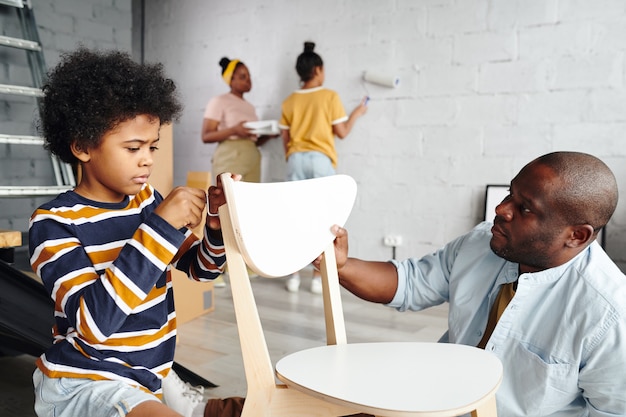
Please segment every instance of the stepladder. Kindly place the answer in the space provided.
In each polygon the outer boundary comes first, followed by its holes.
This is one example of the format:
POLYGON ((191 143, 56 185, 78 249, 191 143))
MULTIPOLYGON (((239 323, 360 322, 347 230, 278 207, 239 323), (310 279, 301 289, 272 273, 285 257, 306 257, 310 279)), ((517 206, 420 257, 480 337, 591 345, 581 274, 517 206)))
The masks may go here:
POLYGON ((76 182, 72 167, 44 150, 43 140, 39 135, 38 126, 39 114, 46 69, 44 54, 31 2, 27 0, 0 0, 0 25, 3 29, 0 33, 0 66, 5 70, 0 72, 0 115, 2 122, 0 126, 0 199, 13 198, 20 199, 55 195, 74 186, 76 182))

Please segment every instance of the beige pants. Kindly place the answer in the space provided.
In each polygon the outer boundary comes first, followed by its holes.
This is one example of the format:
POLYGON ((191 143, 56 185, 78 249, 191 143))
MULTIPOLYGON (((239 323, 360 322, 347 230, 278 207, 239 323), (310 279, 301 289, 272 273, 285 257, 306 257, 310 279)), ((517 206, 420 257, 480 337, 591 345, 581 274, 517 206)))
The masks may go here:
POLYGON ((261 155, 256 145, 256 143, 249 139, 236 139, 234 140, 226 140, 219 143, 213 155, 212 162, 212 175, 215 176, 225 172, 242 175, 242 180, 248 182, 260 182, 261 176, 261 155))

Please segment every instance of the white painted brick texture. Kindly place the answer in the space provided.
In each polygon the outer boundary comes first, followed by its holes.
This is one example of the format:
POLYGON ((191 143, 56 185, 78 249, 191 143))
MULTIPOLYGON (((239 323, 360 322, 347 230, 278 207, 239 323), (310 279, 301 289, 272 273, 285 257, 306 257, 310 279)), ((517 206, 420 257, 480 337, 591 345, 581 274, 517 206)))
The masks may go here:
MULTIPOLYGON (((73 50, 80 42, 89 47, 112 48, 131 51, 131 0, 32 0, 34 13, 43 47, 45 60, 48 67, 55 65, 61 52, 73 50)), ((3 185, 50 185, 54 183, 51 161, 44 149, 20 145, 0 145, 0 173, 3 185)), ((27 99, 7 100, 0 96, 0 121, 2 133, 31 135, 36 134, 37 114, 34 100, 27 99)), ((24 231, 28 230, 28 219, 33 210, 50 197, 20 199, 0 199, 0 228, 24 231)), ((0 62, 0 83, 32 86, 32 82, 24 52, 8 52, 3 48, 3 58, 0 62)), ((3 34, 20 37, 15 14, 0 14, 0 24, 3 34)))
MULTIPOLYGON (((404 242, 397 252, 397 257, 418 256, 431 251, 474 226, 482 217, 485 184, 506 183, 531 159, 548 151, 568 149, 590 152, 604 159, 615 171, 622 195, 626 195, 626 65, 626 4, 621 0, 582 1, 578 0, 422 0, 327 0, 312 2, 238 0, 231 2, 152 0, 147 3, 145 50, 147 61, 161 61, 178 85, 186 108, 183 117, 175 127, 175 183, 183 184, 187 170, 209 169, 214 145, 203 145, 199 139, 204 107, 209 98, 228 90, 218 74, 220 56, 239 57, 250 66, 254 88, 247 98, 256 106, 261 119, 279 119, 281 100, 300 86, 293 66, 305 40, 312 39, 325 62, 326 87, 337 90, 349 112, 365 94, 371 95, 370 109, 344 141, 337 141, 339 172, 352 175, 360 185, 357 203, 348 224, 352 255, 373 259, 387 260, 392 254, 381 242, 385 234, 401 234, 404 242), (392 89, 361 82, 364 70, 378 70, 400 75, 400 87, 392 89)), ((72 48, 79 39, 91 46, 130 48, 126 13, 130 13, 130 0, 34 0, 47 16, 38 17, 50 49, 46 56, 50 65, 61 50, 72 48)), ((608 253, 626 270, 626 202, 624 198, 608 228, 608 253)), ((286 172, 282 147, 278 139, 263 146, 263 180, 282 181, 286 172)))
MULTIPOLYGON (((177 1, 153 0, 147 14, 148 59, 162 61, 179 84, 187 109, 181 123, 176 126, 175 183, 183 183, 187 169, 209 169, 213 147, 199 143, 202 112, 208 98, 228 90, 219 77, 217 62, 222 55, 241 58, 251 69, 254 90, 247 96, 263 118, 280 118, 280 102, 299 85, 293 66, 305 40, 312 39, 325 62, 326 86, 339 92, 348 112, 365 93, 371 96, 369 111, 345 140, 337 141, 339 172, 353 175, 359 184, 359 196, 349 224, 352 255, 373 259, 389 259, 390 251, 381 243, 385 234, 402 234, 404 244, 397 252, 398 257, 417 256, 435 249, 482 220, 485 184, 506 183, 531 159, 547 152, 564 149, 586 151, 603 158, 616 172, 622 195, 626 195, 626 90, 624 85, 626 40, 626 8, 623 1, 528 0, 326 1, 322 3, 279 1, 261 5, 252 0, 212 3, 210 8, 199 0, 177 1), (392 89, 361 82, 364 70, 384 71, 400 76, 400 87, 392 89)), ((624 268, 626 264, 626 200, 622 201, 608 231, 608 253, 624 268)), ((278 139, 262 148, 264 181, 284 180, 285 166, 282 146, 278 139)))

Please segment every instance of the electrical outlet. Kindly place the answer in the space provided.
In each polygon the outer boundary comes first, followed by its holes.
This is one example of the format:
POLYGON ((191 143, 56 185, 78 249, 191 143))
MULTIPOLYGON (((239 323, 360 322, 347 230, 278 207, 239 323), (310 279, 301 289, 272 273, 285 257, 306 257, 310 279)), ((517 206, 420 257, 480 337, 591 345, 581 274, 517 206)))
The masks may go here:
POLYGON ((398 235, 388 235, 383 238, 383 242, 385 246, 390 247, 397 247, 402 245, 402 236, 398 235))

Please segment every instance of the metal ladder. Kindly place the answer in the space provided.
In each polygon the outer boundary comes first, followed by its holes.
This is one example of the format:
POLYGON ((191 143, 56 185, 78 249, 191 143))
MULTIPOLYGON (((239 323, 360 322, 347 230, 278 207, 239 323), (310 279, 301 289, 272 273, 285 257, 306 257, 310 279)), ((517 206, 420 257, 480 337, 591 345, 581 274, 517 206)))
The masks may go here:
MULTIPOLYGON (((46 71, 44 57, 30 0, 0 0, 0 8, 11 8, 17 16, 21 28, 22 38, 18 38, 6 36, 0 36, 0 47, 15 48, 25 51, 30 70, 33 86, 28 86, 0 84, 0 95, 30 97, 35 101, 38 109, 40 109, 40 100, 43 95, 41 88, 46 71)), ((0 185, 0 197, 15 197, 20 198, 56 195, 75 186, 76 184, 73 170, 69 164, 63 162, 54 155, 50 155, 54 177, 54 184, 48 185, 25 186, 19 185, 0 185)), ((13 134, 7 134, 0 132, 0 144, 8 144, 16 146, 43 146, 43 138, 36 136, 13 134)))

